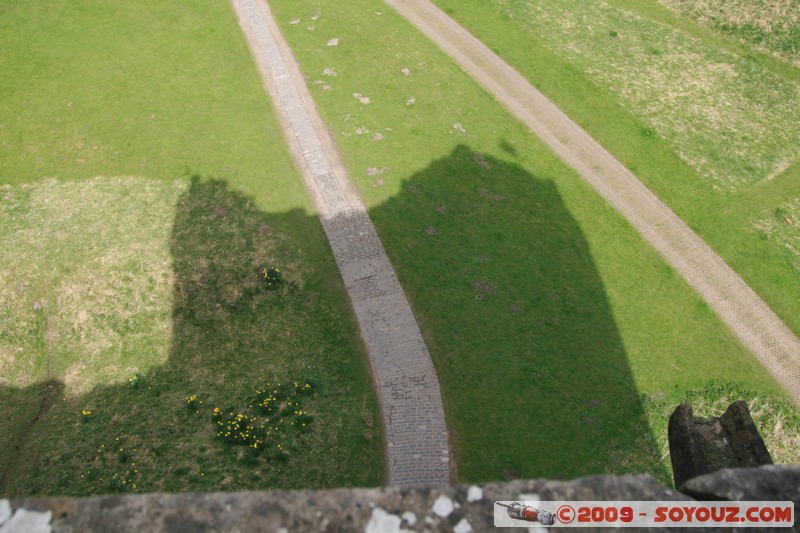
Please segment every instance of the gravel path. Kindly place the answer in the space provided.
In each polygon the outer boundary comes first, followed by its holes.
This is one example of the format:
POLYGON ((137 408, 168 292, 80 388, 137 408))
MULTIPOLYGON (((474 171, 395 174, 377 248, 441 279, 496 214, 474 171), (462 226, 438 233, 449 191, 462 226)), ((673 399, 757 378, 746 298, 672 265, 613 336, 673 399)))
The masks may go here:
POLYGON ((800 406, 800 340, 753 290, 697 235, 627 169, 525 79, 481 42, 427 0, 384 0, 387 4, 407 19, 452 58, 514 115, 525 124, 582 177, 631 224, 700 295, 794 399, 800 406))
POLYGON ((265 0, 231 0, 267 90, 275 106, 290 150, 320 217, 351 300, 372 365, 382 410, 388 480, 391 485, 411 486, 449 483, 449 457, 447 433, 438 380, 428 351, 410 307, 364 206, 355 190, 317 111, 296 61, 276 25, 265 0))

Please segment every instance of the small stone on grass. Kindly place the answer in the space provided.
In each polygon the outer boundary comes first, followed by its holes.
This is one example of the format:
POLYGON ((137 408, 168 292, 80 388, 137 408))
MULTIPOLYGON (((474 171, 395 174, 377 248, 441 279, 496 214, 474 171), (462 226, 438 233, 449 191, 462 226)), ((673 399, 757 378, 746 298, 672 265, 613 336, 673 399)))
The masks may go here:
POLYGON ((484 168, 490 168, 490 164, 482 154, 475 154, 474 157, 474 161, 480 166, 484 168))

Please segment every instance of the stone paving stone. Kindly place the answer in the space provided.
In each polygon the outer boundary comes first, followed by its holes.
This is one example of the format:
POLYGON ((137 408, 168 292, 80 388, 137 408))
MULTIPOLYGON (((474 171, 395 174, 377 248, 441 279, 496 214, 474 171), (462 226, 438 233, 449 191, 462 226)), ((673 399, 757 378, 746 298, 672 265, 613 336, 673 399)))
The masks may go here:
POLYGON ((326 144, 323 130, 314 126, 321 123, 301 77, 292 75, 293 58, 271 15, 269 8, 263 0, 232 0, 239 21, 286 132, 287 139, 315 204, 352 303, 375 374, 386 434, 386 459, 390 484, 404 486, 448 484, 450 471, 448 441, 438 379, 429 353, 408 302, 366 210, 357 195, 348 193, 353 187, 331 143, 326 144))

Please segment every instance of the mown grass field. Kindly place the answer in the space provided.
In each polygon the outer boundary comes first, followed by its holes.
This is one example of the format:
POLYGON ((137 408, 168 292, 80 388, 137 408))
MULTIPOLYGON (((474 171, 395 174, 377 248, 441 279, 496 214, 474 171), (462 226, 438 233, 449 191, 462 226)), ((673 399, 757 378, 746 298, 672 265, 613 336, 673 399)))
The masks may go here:
POLYGON ((196 491, 377 485, 382 481, 382 455, 379 417, 367 363, 333 258, 292 163, 230 7, 225 3, 181 2, 139 2, 134 5, 98 2, 5 3, 0 9, 2 87, 0 92, 0 340, 0 495, 52 494, 79 495, 115 492, 196 491), (304 394, 285 391, 272 418, 254 400, 258 390, 277 390, 296 381, 304 394), (226 444, 216 432, 246 434, 244 445, 226 444), (256 417, 255 425, 231 422, 237 412, 256 417), (280 268, 267 281, 260 272, 280 268))
POLYGON ((798 235, 798 221, 785 216, 800 194, 800 169, 796 125, 800 99, 800 70, 674 14, 656 1, 614 0, 606 4, 550 2, 546 11, 539 2, 455 2, 440 0, 435 2, 508 61, 628 167, 740 273, 795 333, 800 333, 800 287, 798 280, 797 251, 785 234, 798 235), (539 16, 547 18, 549 24, 540 23, 539 16))
POLYGON ((764 51, 800 67, 800 4, 792 0, 764 1, 731 1, 709 0, 696 1, 680 0, 661 0, 661 3, 680 14, 721 32, 732 36, 760 50, 764 51))
MULTIPOLYGON (((336 139, 410 299, 432 353, 440 379, 460 481, 474 481, 515 477, 570 477, 607 472, 648 472, 669 483, 663 426, 672 406, 703 391, 722 404, 729 392, 762 398, 791 430, 778 436, 788 442, 798 430, 782 392, 683 281, 591 190, 433 46, 380 1, 362 0, 347 3, 276 0, 270 4, 304 71, 318 105, 336 139), (713 392, 709 383, 727 383, 723 392, 713 392)), ((638 132, 647 143, 659 137, 638 132)), ((687 166, 672 154, 671 164, 687 166)), ((473 8, 459 2, 456 12, 473 8)), ((476 18, 485 14, 475 5, 476 18)))

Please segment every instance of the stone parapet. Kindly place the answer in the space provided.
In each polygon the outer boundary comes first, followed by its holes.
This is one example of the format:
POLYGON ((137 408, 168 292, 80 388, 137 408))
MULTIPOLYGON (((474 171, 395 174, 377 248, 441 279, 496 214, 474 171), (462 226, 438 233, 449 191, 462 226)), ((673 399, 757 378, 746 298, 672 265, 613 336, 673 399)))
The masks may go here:
MULTIPOLYGON (((630 476, 594 476, 567 481, 535 480, 439 487, 388 487, 368 489, 352 489, 217 493, 119 495, 83 498, 31 498, 10 500, 11 510, 50 512, 50 526, 55 533, 130 532, 302 532, 366 531, 371 533, 400 531, 461 532, 493 530, 494 501, 523 500, 560 501, 568 500, 693 501, 689 495, 662 486, 648 475, 630 476)), ((800 516, 800 465, 777 466, 770 465, 756 468, 727 469, 690 480, 684 490, 703 500, 792 500, 795 505, 795 516, 800 516)))

